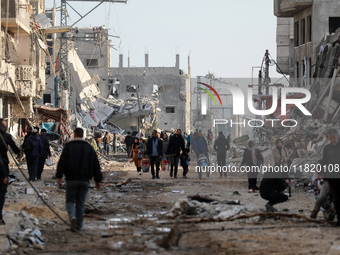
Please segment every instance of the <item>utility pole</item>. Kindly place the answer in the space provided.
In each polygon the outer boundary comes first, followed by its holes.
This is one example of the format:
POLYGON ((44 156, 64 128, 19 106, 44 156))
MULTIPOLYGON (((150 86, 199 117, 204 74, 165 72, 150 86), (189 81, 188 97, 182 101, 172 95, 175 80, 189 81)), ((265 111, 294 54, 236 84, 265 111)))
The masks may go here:
POLYGON ((266 91, 266 95, 269 95, 269 85, 268 87, 269 83, 269 66, 270 62, 268 48, 265 53, 265 79, 266 91))
MULTIPOLYGON (((81 18, 70 26, 73 26, 93 11, 104 2, 117 3, 127 3, 127 0, 69 0, 61 0, 61 6, 60 10, 61 14, 60 19, 60 26, 67 26, 67 20, 68 14, 66 6, 69 5, 81 18), (84 15, 80 15, 70 4, 66 3, 71 1, 92 2, 99 2, 98 4, 84 15)), ((68 33, 61 33, 60 39, 59 60, 59 88, 57 80, 55 83, 55 92, 57 95, 55 98, 55 105, 59 105, 59 94, 61 89, 70 91, 70 80, 68 64, 68 33)))

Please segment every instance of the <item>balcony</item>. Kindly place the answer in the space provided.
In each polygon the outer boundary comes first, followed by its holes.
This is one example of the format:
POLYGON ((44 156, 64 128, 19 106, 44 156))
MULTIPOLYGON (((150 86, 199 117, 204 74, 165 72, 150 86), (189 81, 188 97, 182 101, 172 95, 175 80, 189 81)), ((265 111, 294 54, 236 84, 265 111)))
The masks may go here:
POLYGON ((35 78, 33 75, 33 68, 32 66, 24 65, 20 65, 15 67, 15 88, 17 91, 19 96, 22 97, 32 97, 35 93, 34 84, 35 86, 35 78))
POLYGON ((27 0, 9 0, 9 11, 8 20, 7 17, 7 1, 1 1, 1 26, 6 27, 7 22, 8 30, 14 33, 29 33, 30 31, 30 12, 32 11, 32 7, 27 0))
POLYGON ((297 13, 313 4, 313 0, 274 0, 274 15, 278 17, 292 17, 297 13))

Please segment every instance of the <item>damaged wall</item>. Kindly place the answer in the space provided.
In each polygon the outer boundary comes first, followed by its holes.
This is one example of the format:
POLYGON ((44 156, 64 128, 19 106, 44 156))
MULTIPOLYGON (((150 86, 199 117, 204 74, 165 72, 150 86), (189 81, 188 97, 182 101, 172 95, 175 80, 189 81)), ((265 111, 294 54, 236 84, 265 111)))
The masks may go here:
POLYGON ((158 120, 159 128, 168 130, 172 128, 176 129, 181 128, 183 132, 190 130, 190 94, 190 76, 182 71, 179 67, 179 55, 176 55, 176 62, 174 67, 149 67, 149 55, 145 53, 145 67, 123 67, 123 55, 120 55, 120 60, 119 67, 110 69, 112 76, 119 80, 119 84, 115 88, 117 93, 111 93, 116 97, 120 98, 124 100, 133 97, 137 96, 137 92, 129 92, 129 86, 134 85, 139 87, 139 95, 141 96, 145 95, 149 96, 153 94, 154 90, 154 85, 158 85, 158 97, 159 103, 157 107, 161 110, 158 114, 158 120))

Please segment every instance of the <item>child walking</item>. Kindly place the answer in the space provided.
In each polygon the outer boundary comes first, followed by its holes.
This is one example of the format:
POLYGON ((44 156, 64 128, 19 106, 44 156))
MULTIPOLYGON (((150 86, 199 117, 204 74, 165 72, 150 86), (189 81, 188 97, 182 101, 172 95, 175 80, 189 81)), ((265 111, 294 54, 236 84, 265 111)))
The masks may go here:
POLYGON ((190 159, 189 154, 190 150, 189 148, 185 148, 185 149, 180 156, 181 164, 181 165, 183 168, 183 177, 186 178, 187 178, 186 176, 188 172, 189 163, 190 159))

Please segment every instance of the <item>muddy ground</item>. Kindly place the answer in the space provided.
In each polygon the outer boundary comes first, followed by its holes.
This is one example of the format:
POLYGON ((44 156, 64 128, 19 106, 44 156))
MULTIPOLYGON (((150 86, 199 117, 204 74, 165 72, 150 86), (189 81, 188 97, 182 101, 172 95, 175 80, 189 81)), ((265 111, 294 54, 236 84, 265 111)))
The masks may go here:
MULTIPOLYGON (((195 215, 180 216, 169 218, 167 214, 178 200, 189 196, 198 194, 220 200, 239 200, 244 207, 242 214, 264 211, 265 201, 257 194, 247 193, 247 178, 241 174, 229 174, 227 178, 219 179, 219 174, 215 173, 208 178, 198 179, 192 166, 187 179, 182 179, 180 170, 178 179, 171 179, 168 171, 162 171, 159 179, 153 180, 150 173, 138 175, 133 165, 127 165, 125 155, 117 155, 114 159, 123 162, 112 166, 104 165, 103 170, 104 177, 102 190, 94 190, 94 182, 89 192, 84 221, 84 230, 81 234, 73 232, 39 201, 34 204, 27 204, 23 201, 13 204, 8 201, 5 210, 25 210, 39 219, 41 223, 48 222, 50 224, 41 224, 40 229, 47 243, 41 247, 20 247, 15 250, 15 254, 162 254, 340 254, 340 228, 334 228, 331 224, 310 222, 304 219, 295 219, 284 217, 256 217, 234 221, 186 223, 185 218, 195 218, 195 215), (132 178, 130 184, 115 189, 114 185, 128 178, 132 178), (170 235, 169 230, 173 229, 170 235)), ((48 202, 67 221, 64 198, 65 191, 57 187, 53 178, 54 172, 53 167, 43 172, 43 182, 37 186, 48 202)), ((293 188, 293 197, 287 202, 276 206, 280 213, 299 214, 309 216, 314 202, 314 194, 306 192, 302 187, 293 188)), ((322 220, 322 214, 319 213, 317 220, 322 220)))

